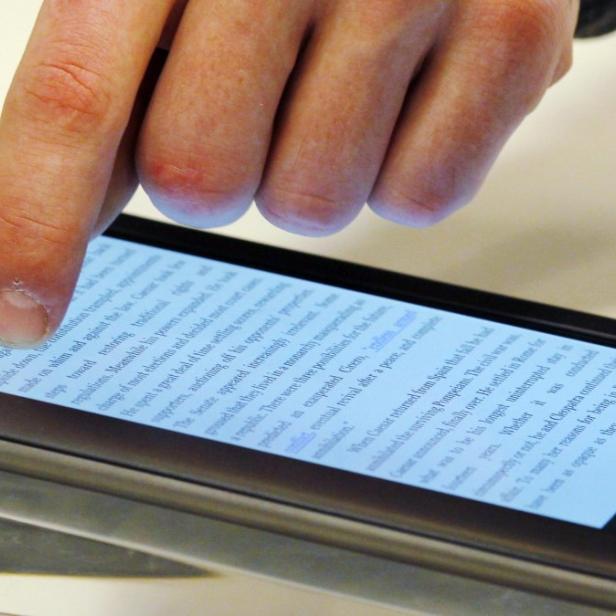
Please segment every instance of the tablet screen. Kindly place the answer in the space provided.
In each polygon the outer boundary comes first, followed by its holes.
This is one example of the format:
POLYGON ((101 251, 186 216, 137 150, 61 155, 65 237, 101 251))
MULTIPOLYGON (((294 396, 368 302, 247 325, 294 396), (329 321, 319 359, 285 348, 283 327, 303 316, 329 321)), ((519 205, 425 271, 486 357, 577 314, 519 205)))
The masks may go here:
POLYGON ((616 349, 346 289, 111 238, 103 237, 92 242, 68 317, 52 340, 35 351, 0 349, 0 391, 11 394, 257 450, 597 528, 603 527, 616 514, 616 488, 612 477, 616 462, 616 349))

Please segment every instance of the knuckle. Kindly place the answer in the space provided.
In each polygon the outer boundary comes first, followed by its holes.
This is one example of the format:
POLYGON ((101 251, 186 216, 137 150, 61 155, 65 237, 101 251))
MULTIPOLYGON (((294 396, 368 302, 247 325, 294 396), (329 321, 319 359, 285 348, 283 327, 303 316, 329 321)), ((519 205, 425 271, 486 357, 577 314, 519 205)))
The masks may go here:
POLYGON ((372 210, 380 216, 388 220, 413 227, 429 227, 439 222, 455 209, 461 205, 460 198, 444 191, 426 190, 422 192, 416 191, 411 191, 405 187, 390 185, 376 192, 371 198, 369 203, 372 210))
POLYGON ((324 235, 336 232, 348 224, 358 208, 352 204, 325 194, 298 187, 280 186, 269 186, 257 196, 257 203, 266 216, 276 225, 288 230, 300 232, 312 235, 324 235))
POLYGON ((37 254, 41 253, 41 247, 48 246, 65 249, 72 238, 79 237, 82 230, 76 225, 54 223, 49 220, 29 214, 25 210, 19 209, 4 208, 0 213, 0 236, 7 241, 9 245, 19 246, 20 256, 27 252, 27 246, 31 246, 37 254))
POLYGON ((56 127, 66 133, 84 134, 110 129, 109 121, 112 117, 113 103, 112 87, 108 79, 102 73, 89 66, 87 61, 75 51, 64 51, 33 66, 24 79, 21 87, 23 109, 30 119, 46 125, 56 127))
POLYGON ((563 27, 566 22, 562 0, 484 0, 485 4, 478 3, 479 14, 475 14, 481 39, 481 54, 474 57, 474 68, 484 90, 509 109, 526 114, 533 110, 542 98, 552 79, 558 57, 563 47, 563 27))
POLYGON ((551 46, 555 43, 557 33, 563 23, 564 14, 561 0, 506 0, 493 2, 486 12, 488 19, 488 25, 496 37, 501 37, 510 44, 512 48, 528 55, 532 55, 551 46))
POLYGON ((172 156, 168 158, 155 155, 148 158, 141 164, 141 176, 145 183, 155 192, 162 197, 174 199, 193 201, 225 200, 238 191, 238 185, 242 183, 239 178, 229 179, 222 177, 205 164, 187 163, 172 156))
POLYGON ((141 181, 157 206, 169 213, 172 217, 182 221, 191 220, 195 222, 203 220, 204 224, 224 224, 236 219, 250 203, 256 182, 245 165, 238 161, 236 166, 215 164, 209 161, 169 153, 162 155, 155 152, 149 152, 139 158, 139 173, 141 181), (224 222, 217 221, 222 215, 224 222))

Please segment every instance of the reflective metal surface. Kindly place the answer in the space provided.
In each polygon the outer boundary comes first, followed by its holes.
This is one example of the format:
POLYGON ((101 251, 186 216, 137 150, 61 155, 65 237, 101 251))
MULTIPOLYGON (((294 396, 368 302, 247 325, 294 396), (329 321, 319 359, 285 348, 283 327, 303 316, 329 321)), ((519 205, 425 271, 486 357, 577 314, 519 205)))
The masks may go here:
MULTIPOLYGON (((360 614, 356 607, 367 601, 372 604, 366 613, 376 615, 394 610, 409 614, 439 614, 474 615, 480 612, 492 615, 521 614, 573 616, 579 614, 597 615, 609 612, 433 571, 423 568, 209 518, 175 511, 125 499, 9 473, 1 472, 0 477, 0 518, 112 545, 162 559, 156 565, 164 570, 164 560, 187 565, 193 579, 196 569, 208 572, 200 587, 218 587, 218 581, 241 580, 247 592, 253 584, 271 586, 270 607, 277 604, 277 595, 287 608, 281 614, 311 614, 316 612, 304 611, 304 595, 326 602, 335 597, 356 614, 360 614)), ((226 597, 229 605, 246 600, 241 594, 226 597)), ((71 565, 58 559, 56 563, 58 571, 71 570, 71 565)), ((208 608, 203 611, 175 612, 181 614, 220 614, 208 608)), ((235 614, 254 613, 245 611, 239 603, 235 614)), ((58 546, 52 532, 49 540, 51 546, 58 546)), ((180 586, 190 585, 185 578, 180 586)), ((130 613, 119 610, 118 616, 130 613)))

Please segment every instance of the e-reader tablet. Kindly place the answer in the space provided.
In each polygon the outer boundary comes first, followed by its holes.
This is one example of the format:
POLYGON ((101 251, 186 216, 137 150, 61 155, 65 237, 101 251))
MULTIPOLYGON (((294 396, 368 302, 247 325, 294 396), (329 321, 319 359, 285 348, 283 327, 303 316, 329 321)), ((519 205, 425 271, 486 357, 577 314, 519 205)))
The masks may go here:
POLYGON ((603 580, 608 588, 616 579, 616 323, 612 320, 125 216, 91 244, 69 313, 54 337, 35 351, 0 349, 0 440, 12 442, 217 489, 413 535, 603 580))

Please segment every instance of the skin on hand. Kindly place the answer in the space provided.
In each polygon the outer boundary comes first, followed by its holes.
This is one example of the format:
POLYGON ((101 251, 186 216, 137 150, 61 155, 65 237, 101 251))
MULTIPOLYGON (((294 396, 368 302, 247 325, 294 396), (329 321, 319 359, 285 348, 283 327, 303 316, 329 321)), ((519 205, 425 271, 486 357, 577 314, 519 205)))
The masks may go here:
POLYGON ((119 214, 140 181, 157 207, 180 222, 205 228, 233 222, 255 201, 264 217, 291 232, 313 235, 331 234, 348 224, 366 202, 384 218, 416 227, 436 222, 472 198, 508 137, 569 67, 579 0, 240 0, 45 0, 0 118, 0 341, 12 346, 33 347, 54 333, 67 310, 89 238, 100 232, 119 214), (156 47, 170 49, 165 63, 156 47))

